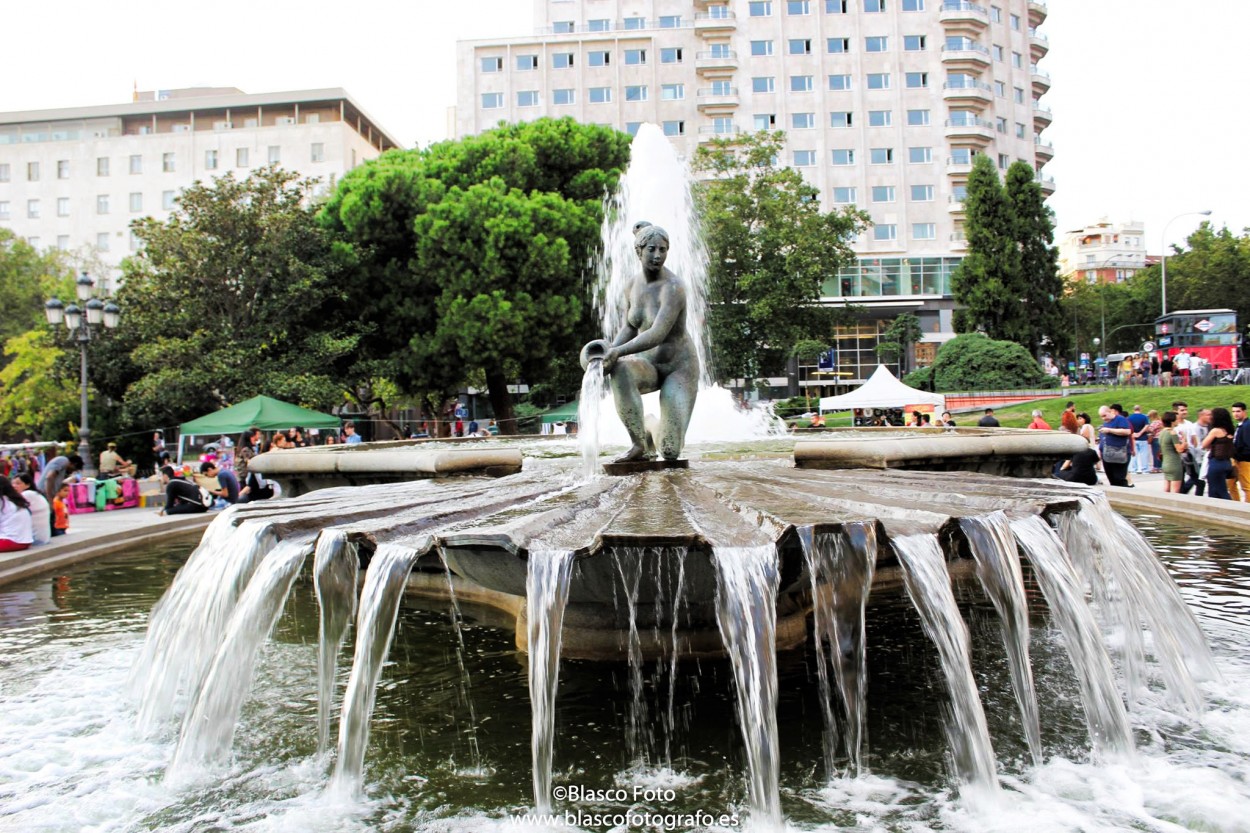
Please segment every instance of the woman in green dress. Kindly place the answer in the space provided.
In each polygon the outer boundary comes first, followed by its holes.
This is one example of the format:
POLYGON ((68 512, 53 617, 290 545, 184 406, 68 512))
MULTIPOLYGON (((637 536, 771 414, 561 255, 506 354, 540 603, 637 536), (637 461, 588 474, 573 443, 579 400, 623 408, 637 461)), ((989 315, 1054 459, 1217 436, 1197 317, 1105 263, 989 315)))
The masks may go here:
POLYGON ((1180 493, 1183 477, 1183 466, 1181 455, 1186 449, 1185 439, 1173 429, 1178 415, 1175 411, 1167 411, 1162 416, 1163 429, 1160 433, 1158 438, 1162 456, 1162 469, 1165 480, 1165 492, 1171 492, 1180 493))

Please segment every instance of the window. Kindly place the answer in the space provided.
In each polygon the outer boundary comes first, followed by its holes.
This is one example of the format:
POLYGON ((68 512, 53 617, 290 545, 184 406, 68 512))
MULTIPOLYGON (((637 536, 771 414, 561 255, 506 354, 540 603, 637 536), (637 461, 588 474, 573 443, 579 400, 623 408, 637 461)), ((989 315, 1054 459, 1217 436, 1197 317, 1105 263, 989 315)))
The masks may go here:
POLYGON ((734 56, 729 43, 725 42, 723 43, 710 43, 711 58, 729 58, 734 56))
POLYGON ((846 14, 848 11, 848 4, 849 0, 826 0, 825 5, 825 10, 827 14, 846 14))
POLYGON ((536 54, 526 54, 516 56, 516 69, 519 71, 527 71, 536 70, 539 65, 539 56, 536 54))
POLYGON ((909 163, 927 163, 932 162, 931 147, 909 147, 909 163))
POLYGON ((659 27, 665 29, 671 29, 680 28, 682 19, 680 15, 668 15, 659 17, 659 27))
POLYGON ((236 167, 249 167, 249 148, 242 147, 236 149, 236 167))
POLYGON ((11 181, 11 168, 9 163, 0 163, 0 182, 7 182, 11 181))
POLYGON ((552 101, 554 106, 567 106, 575 104, 575 90, 570 88, 556 89, 552 91, 552 101))
POLYGON ((996 129, 998 133, 1006 134, 1008 124, 1006 118, 1000 117, 996 117, 996 129))
POLYGON ((625 52, 625 65, 646 65, 646 49, 627 49, 625 52))
POLYGON ((57 217, 65 217, 69 216, 70 210, 70 202, 69 198, 62 197, 57 199, 57 217))
POLYGON ((776 128, 776 114, 755 114, 753 118, 754 129, 757 131, 764 130, 772 130, 776 128))
POLYGON ((610 66, 610 51, 602 50, 596 50, 588 53, 588 65, 594 67, 610 66))
POLYGON ((796 130, 809 129, 814 129, 815 125, 815 113, 795 113, 791 115, 791 128, 796 130))
POLYGON ((790 76, 790 81, 789 88, 791 92, 809 92, 813 90, 813 76, 807 75, 790 76))
POLYGON ((11 209, 10 202, 6 200, 7 201, 0 201, 0 220, 6 220, 10 219, 11 209))
POLYGON ((998 166, 1000 170, 1006 170, 1010 164, 1010 157, 1006 154, 998 154, 998 166))
POLYGON ((749 4, 749 15, 752 17, 766 17, 772 15, 772 4, 771 0, 753 0, 749 4))
POLYGON ((1016 68, 1023 68, 1023 57, 1021 53, 1012 51, 1012 66, 1016 68))
POLYGON ((538 106, 540 100, 538 90, 526 90, 524 91, 518 91, 516 95, 516 105, 519 107, 529 107, 538 106))
POLYGON ((625 101, 630 102, 642 102, 648 100, 648 90, 646 85, 632 85, 625 87, 625 101))
MULTIPOLYGON (((503 93, 498 92, 492 93, 484 93, 481 97, 481 105, 482 109, 499 109, 503 107, 503 93)), ((210 167, 215 167, 216 160, 215 157, 215 151, 209 151, 208 153, 213 154, 213 163, 210 167)))
POLYGON ((107 252, 110 248, 110 243, 109 234, 106 232, 96 234, 96 250, 102 252, 107 252))
POLYGON ((640 122, 625 122, 625 132, 631 136, 635 136, 640 128, 642 123, 640 122))
POLYGON ((855 164, 855 153, 853 149, 836 149, 832 151, 832 164, 836 166, 849 166, 855 164))
POLYGON ((1005 83, 1001 81, 994 81, 994 90, 996 97, 1002 98, 1006 98, 1005 87, 1005 83))
POLYGON ((930 114, 930 110, 926 109, 913 109, 907 111, 907 124, 910 126, 924 126, 931 124, 930 114))
POLYGON ((611 102, 611 87, 593 87, 588 89, 589 102, 592 104, 602 104, 611 102))
POLYGON ((833 54, 846 53, 850 52, 851 47, 849 38, 827 38, 827 52, 833 54))
POLYGON ((625 30, 641 30, 646 28, 646 19, 643 17, 636 17, 626 17, 623 21, 625 30))
POLYGON ((1015 103, 1024 103, 1025 100, 1023 87, 1013 87, 1013 99, 1015 103))
POLYGON ((833 190, 833 202, 836 204, 853 204, 856 200, 856 188, 852 187, 835 187, 833 190))
POLYGON ((162 191, 162 210, 173 210, 175 206, 175 191, 171 190, 162 191))
POLYGON ((664 121, 662 125, 664 135, 669 136, 680 136, 685 135, 685 122, 680 119, 675 121, 664 121))
POLYGON ((27 217, 33 219, 38 219, 40 216, 40 200, 36 199, 27 199, 27 217))
POLYGON ((936 239, 936 227, 934 223, 916 223, 912 225, 912 238, 915 240, 931 240, 936 239))
POLYGON ((874 226, 873 231, 873 239, 877 241, 892 241, 897 239, 897 226, 894 224, 879 224, 874 226))
POLYGON ((713 131, 717 134, 728 134, 736 132, 732 117, 718 117, 713 119, 713 131))
POLYGON ((865 38, 865 48, 866 52, 884 52, 888 51, 888 39, 884 36, 871 36, 865 38))
POLYGON ((110 170, 109 157, 99 157, 97 160, 97 176, 106 177, 110 175, 109 170, 110 170))
POLYGON ((57 179, 69 179, 70 169, 69 160, 59 160, 57 163, 57 179))
POLYGON ((901 10, 905 12, 915 12, 924 11, 924 0, 902 0, 901 6, 901 10))
POLYGON ((1021 27, 1021 20, 1020 15, 1012 14, 1009 16, 1010 28, 1015 31, 1020 31, 1021 27))
MULTIPOLYGON (((267 146, 267 160, 268 164, 275 165, 279 164, 281 160, 281 147, 276 145, 267 146)), ((315 158, 316 148, 314 145, 314 156, 313 161, 322 161, 324 160, 315 158)), ((324 157, 324 150, 322 150, 322 157, 324 157)))
POLYGON ((962 202, 966 197, 967 189, 967 185, 956 185, 952 187, 952 196, 954 200, 962 202))
POLYGON ((684 99, 684 84, 665 84, 661 86, 661 100, 666 101, 678 101, 684 99))
POLYGON ((40 180, 40 162, 27 162, 27 180, 32 182, 40 180))
POLYGON ((711 81, 711 94, 714 96, 729 96, 735 94, 731 82, 728 80, 721 79, 711 81))
POLYGON ((588 31, 593 32, 606 32, 611 30, 611 21, 608 19, 593 19, 588 21, 588 31))
POLYGON ((814 167, 816 163, 815 150, 795 150, 793 157, 793 167, 814 167))
POLYGON ((552 63, 553 69, 568 69, 574 67, 574 54, 570 52, 569 53, 561 52, 552 54, 552 63))
POLYGON ((863 7, 864 12, 869 13, 881 13, 886 11, 886 0, 864 0, 863 7))
POLYGON ((33 249, 38 249, 41 244, 41 238, 38 236, 30 236, 26 238, 27 244, 33 249))
MULTIPOLYGON (((133 252, 138 251, 140 247, 140 242, 138 237, 132 229, 129 234, 129 249, 133 252)), ((58 237, 58 246, 60 241, 58 237)), ((67 242, 68 244, 68 238, 66 238, 67 242)))
POLYGON ((787 0, 787 15, 810 15, 810 4, 809 0, 787 0))
POLYGON ((1002 8, 995 6, 991 6, 990 11, 990 18, 992 22, 998 23, 1002 21, 1002 8))
POLYGON ((753 40, 750 44, 750 54, 754 56, 770 56, 774 54, 772 40, 753 40))
POLYGON ((680 47, 669 47, 660 49, 661 61, 662 64, 678 64, 683 62, 683 49, 680 47))
POLYGON ((140 192, 131 192, 129 195, 129 209, 131 213, 137 213, 142 211, 143 194, 140 192))
POLYGON ((852 76, 849 74, 828 75, 829 90, 834 91, 846 91, 852 89, 852 76))
POLYGON ((110 202, 109 195, 97 195, 96 212, 100 215, 105 215, 110 213, 110 202))
POLYGON ((774 77, 770 76, 766 77, 754 77, 752 80, 752 90, 756 93, 772 93, 775 89, 774 77))
POLYGON ((931 202, 934 198, 934 185, 910 185, 910 200, 916 202, 931 202))
POLYGON ((790 39, 788 42, 788 52, 792 55, 808 55, 812 54, 812 43, 811 39, 790 39))
POLYGON ((503 68, 503 57, 485 57, 480 59, 480 71, 483 73, 494 73, 501 72, 503 68))
POLYGON ((903 37, 904 51, 924 51, 926 48, 926 36, 922 35, 907 35, 903 37))
POLYGON ((835 111, 830 114, 830 126, 833 128, 848 128, 853 126, 853 115, 851 111, 835 111))
POLYGON ((1026 125, 1022 123, 1015 123, 1015 129, 1016 137, 1022 139, 1026 137, 1026 125))
POLYGON ((553 24, 553 33, 558 34, 574 33, 574 21, 555 21, 553 24))
POLYGON ((867 85, 868 89, 889 89, 890 85, 890 77, 889 73, 869 73, 867 76, 867 85))
POLYGON ((56 239, 56 248, 60 251, 68 251, 70 244, 70 235, 58 235, 56 239))
POLYGON ((1003 62, 1005 59, 1005 53, 1004 48, 1000 45, 994 44, 991 48, 993 59, 997 62, 1003 62))
POLYGON ((894 186, 873 186, 871 189, 871 201, 875 203, 891 203, 895 201, 896 195, 894 186))
POLYGON ((162 153, 162 172, 174 172, 176 168, 175 154, 171 152, 162 153))
POLYGON ((970 148, 953 148, 951 151, 951 163, 958 165, 967 165, 971 164, 973 154, 970 148))
POLYGON ((868 124, 872 127, 887 127, 891 125, 892 121, 892 111, 888 110, 873 110, 868 113, 869 119, 868 124))
POLYGON ((910 72, 905 74, 905 84, 907 88, 924 88, 928 86, 928 73, 924 72, 910 72))

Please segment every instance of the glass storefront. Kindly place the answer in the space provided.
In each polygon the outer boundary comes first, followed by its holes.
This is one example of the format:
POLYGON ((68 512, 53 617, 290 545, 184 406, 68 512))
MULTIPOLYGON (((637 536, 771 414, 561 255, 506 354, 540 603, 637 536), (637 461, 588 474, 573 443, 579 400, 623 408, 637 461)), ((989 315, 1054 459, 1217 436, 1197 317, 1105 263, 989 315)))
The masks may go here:
POLYGON ((837 277, 826 281, 822 290, 825 297, 880 297, 911 295, 950 296, 951 275, 963 258, 957 257, 902 257, 898 258, 864 258, 840 270, 837 277))

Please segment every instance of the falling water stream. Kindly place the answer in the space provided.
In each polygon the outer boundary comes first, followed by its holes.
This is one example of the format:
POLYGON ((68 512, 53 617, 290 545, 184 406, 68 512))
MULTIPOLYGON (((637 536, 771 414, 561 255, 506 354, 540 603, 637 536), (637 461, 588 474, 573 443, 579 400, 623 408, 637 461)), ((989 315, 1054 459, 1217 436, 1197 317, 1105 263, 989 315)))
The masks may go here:
POLYGON ((357 547, 348 543, 347 536, 338 530, 327 530, 319 536, 314 558, 314 579, 319 611, 318 670, 318 751, 323 754, 329 749, 337 660, 356 610, 359 564, 357 547))
POLYGON ((532 731, 531 742, 533 797, 535 808, 539 813, 552 811, 551 788, 556 693, 558 685, 564 611, 568 601, 569 581, 573 563, 573 552, 564 550, 536 550, 530 552, 527 564, 526 595, 526 610, 528 634, 528 660, 532 731))

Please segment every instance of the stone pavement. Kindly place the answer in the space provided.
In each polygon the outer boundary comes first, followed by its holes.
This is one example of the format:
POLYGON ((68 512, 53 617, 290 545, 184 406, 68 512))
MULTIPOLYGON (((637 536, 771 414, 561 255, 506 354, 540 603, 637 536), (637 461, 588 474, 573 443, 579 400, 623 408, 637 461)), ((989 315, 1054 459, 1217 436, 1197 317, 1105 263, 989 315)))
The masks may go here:
POLYGON ((169 537, 178 536, 193 544, 203 530, 218 513, 213 512, 197 515, 160 516, 158 507, 132 508, 71 515, 68 534, 54 538, 49 544, 32 547, 21 552, 0 554, 0 586, 30 576, 61 569, 70 565, 169 537))

